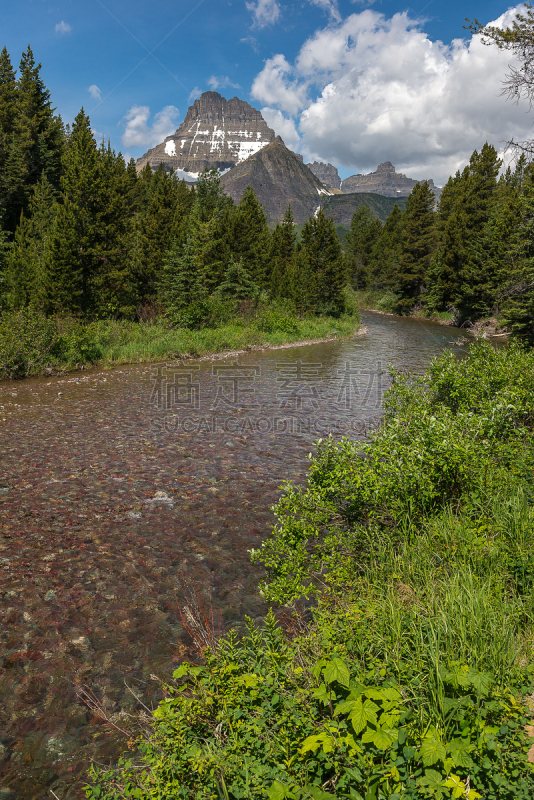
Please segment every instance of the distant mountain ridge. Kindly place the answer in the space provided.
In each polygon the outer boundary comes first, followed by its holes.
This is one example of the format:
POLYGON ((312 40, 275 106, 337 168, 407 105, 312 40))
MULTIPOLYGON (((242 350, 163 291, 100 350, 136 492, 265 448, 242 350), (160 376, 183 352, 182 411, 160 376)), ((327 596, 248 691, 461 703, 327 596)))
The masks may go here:
MULTIPOLYGON (((395 202, 380 203, 377 198, 405 200, 419 181, 397 172, 391 161, 383 162, 374 173, 353 175, 341 181, 337 168, 333 164, 314 161, 304 165, 302 155, 293 153, 266 123, 260 111, 236 97, 227 100, 214 90, 203 93, 189 108, 185 118, 175 133, 167 137, 162 143, 147 151, 136 163, 139 171, 148 163, 154 171, 162 164, 168 170, 173 169, 179 177, 193 184, 204 169, 215 167, 221 172, 221 186, 238 203, 247 185, 251 185, 266 211, 270 222, 280 222, 290 202, 296 223, 302 224, 322 206, 338 223, 347 224, 354 212, 364 201, 356 195, 364 195, 376 216, 383 217, 385 207, 392 208, 395 202)), ((429 184, 438 199, 440 191, 430 179, 429 184)))

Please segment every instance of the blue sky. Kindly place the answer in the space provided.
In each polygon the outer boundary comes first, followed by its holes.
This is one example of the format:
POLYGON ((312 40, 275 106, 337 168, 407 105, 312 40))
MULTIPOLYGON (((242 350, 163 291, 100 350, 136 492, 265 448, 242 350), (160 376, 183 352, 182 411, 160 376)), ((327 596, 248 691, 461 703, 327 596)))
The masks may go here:
POLYGON ((494 21, 509 8, 501 2, 423 2, 410 7, 396 0, 370 3, 329 0, 303 0, 297 3, 280 0, 206 0, 183 2, 125 0, 19 0, 2 8, 2 38, 16 66, 27 43, 31 44, 54 103, 66 122, 71 121, 82 105, 90 115, 94 131, 111 139, 112 147, 136 158, 178 127, 194 97, 212 87, 228 98, 236 95, 258 108, 287 144, 306 156, 334 162, 342 175, 370 171, 386 158, 414 177, 434 177, 439 184, 488 138, 498 147, 505 139, 530 132, 530 119, 525 107, 518 108, 498 95, 509 56, 474 42, 463 27, 465 17, 494 21))

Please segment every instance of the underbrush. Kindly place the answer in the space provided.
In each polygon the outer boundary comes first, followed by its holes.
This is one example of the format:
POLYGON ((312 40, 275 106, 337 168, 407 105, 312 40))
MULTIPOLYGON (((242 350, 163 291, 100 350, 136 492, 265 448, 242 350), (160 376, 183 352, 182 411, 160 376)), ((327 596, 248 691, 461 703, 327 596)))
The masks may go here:
POLYGON ((534 354, 513 345, 498 352, 485 343, 474 344, 469 359, 455 361, 449 353, 434 362, 424 379, 396 375, 388 396, 384 422, 367 443, 322 441, 312 461, 306 486, 287 486, 276 508, 278 522, 271 535, 251 557, 267 571, 260 589, 266 600, 294 609, 285 633, 271 611, 260 630, 248 619, 245 637, 230 633, 204 654, 203 664, 184 663, 163 686, 166 697, 156 710, 137 753, 112 770, 93 769, 87 798, 150 797, 161 800, 174 798, 301 800, 435 798, 514 800, 534 797, 534 771, 526 756, 532 741, 524 729, 531 724, 534 558, 534 354))
POLYGON ((360 327, 357 311, 338 318, 322 316, 306 316, 299 318, 286 306, 278 304, 265 304, 254 307, 246 303, 240 305, 219 303, 217 305, 217 318, 199 329, 192 327, 174 328, 168 319, 161 317, 146 322, 125 320, 101 320, 85 323, 72 319, 50 318, 27 310, 0 316, 0 378, 12 379, 53 372, 69 371, 97 364, 101 366, 193 357, 230 350, 240 350, 312 339, 351 335, 360 327))

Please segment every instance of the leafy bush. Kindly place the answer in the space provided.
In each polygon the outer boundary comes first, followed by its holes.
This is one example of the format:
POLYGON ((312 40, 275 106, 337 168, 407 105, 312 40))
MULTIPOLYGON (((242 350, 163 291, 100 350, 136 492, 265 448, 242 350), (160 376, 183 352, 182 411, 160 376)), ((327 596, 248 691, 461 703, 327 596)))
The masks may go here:
POLYGON ((86 327, 74 320, 64 320, 58 321, 28 309, 0 316, 0 377, 9 378, 21 378, 41 373, 48 368, 60 369, 66 366, 79 366, 96 362, 101 356, 101 351, 94 337, 91 327, 86 327))
POLYGON ((299 334, 299 323, 294 314, 288 311, 272 306, 265 309, 260 316, 256 323, 256 328, 261 332, 269 334, 274 333, 278 331, 289 334, 299 334))

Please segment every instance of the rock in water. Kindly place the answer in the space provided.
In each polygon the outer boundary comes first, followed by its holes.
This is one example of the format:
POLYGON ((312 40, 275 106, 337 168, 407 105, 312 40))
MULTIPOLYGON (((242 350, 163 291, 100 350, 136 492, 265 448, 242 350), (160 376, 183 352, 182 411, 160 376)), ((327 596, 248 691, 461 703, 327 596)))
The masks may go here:
POLYGON ((148 163, 155 170, 162 162, 168 170, 172 168, 187 180, 196 180, 199 174, 206 168, 216 167, 222 172, 232 168, 242 162, 275 139, 275 133, 267 124, 259 111, 237 97, 227 100, 216 91, 209 91, 202 94, 189 109, 183 122, 174 134, 166 138, 164 142, 151 149, 137 161, 138 172, 148 163))
POLYGON ((298 156, 287 148, 279 135, 275 140, 224 175, 221 181, 222 189, 238 203, 246 187, 251 185, 264 208, 271 222, 278 222, 282 220, 289 203, 296 223, 302 224, 317 211, 324 200, 332 195, 298 156))

